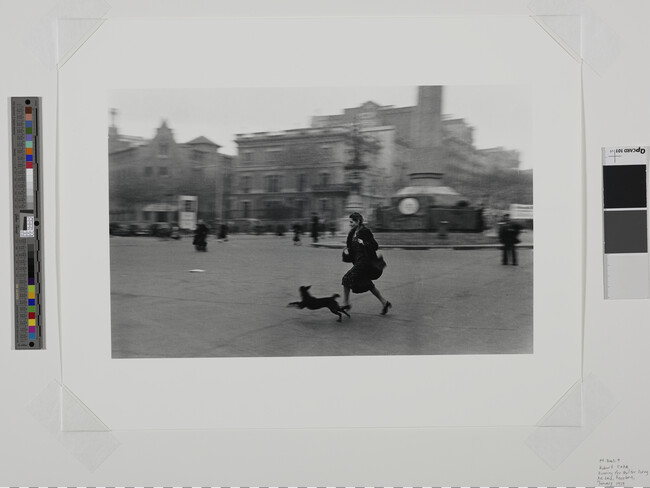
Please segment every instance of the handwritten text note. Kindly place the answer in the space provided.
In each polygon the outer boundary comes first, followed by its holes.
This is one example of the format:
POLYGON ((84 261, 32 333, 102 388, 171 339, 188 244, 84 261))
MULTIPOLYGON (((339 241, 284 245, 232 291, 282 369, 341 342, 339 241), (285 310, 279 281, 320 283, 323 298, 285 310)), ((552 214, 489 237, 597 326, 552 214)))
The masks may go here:
POLYGON ((646 486, 645 482, 649 479, 649 469, 641 469, 626 462, 620 458, 600 458, 599 463, 597 485, 606 488, 622 486, 646 486))

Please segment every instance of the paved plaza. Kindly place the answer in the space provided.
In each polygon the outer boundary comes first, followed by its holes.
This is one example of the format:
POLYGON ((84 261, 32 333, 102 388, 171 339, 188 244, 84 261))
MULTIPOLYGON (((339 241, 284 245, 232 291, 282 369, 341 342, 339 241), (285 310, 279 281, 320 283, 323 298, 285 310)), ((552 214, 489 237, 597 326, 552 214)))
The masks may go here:
POLYGON ((500 265, 500 250, 493 248, 464 250, 444 249, 411 250, 403 249, 380 249, 389 265, 376 285, 393 306, 388 315, 380 316, 381 304, 369 293, 351 296, 351 318, 344 317, 341 323, 326 309, 313 311, 287 308, 289 302, 299 300, 298 286, 310 284, 313 296, 342 295, 341 278, 351 265, 341 262, 342 237, 329 237, 323 241, 329 247, 311 247, 308 236, 304 236, 302 246, 294 246, 289 234, 281 237, 270 235, 232 235, 227 242, 218 242, 211 235, 207 253, 195 252, 189 236, 178 241, 144 237, 111 237, 112 343, 114 358, 329 356, 357 355, 521 354, 533 352, 533 249, 520 249, 520 266, 500 265))

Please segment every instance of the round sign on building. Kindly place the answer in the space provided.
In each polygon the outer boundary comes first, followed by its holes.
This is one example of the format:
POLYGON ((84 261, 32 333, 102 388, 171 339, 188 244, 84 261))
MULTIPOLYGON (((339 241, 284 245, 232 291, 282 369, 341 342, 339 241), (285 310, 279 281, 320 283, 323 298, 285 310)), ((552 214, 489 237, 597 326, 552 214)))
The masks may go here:
POLYGON ((417 199, 409 197, 403 199, 399 202, 398 207, 399 211, 404 215, 411 215, 416 213, 419 209, 419 203, 417 199))

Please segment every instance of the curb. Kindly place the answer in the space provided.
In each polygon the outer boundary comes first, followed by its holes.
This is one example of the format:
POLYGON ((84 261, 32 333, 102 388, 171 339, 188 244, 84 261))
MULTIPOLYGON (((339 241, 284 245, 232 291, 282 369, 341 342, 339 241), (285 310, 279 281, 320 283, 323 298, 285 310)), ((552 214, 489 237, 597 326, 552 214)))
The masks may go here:
MULTIPOLYGON (((499 244, 451 245, 406 245, 392 244, 390 245, 381 245, 380 250, 394 249, 413 250, 423 250, 442 249, 463 250, 501 249, 503 245, 499 244)), ((311 247, 319 248, 338 249, 344 249, 346 246, 342 243, 310 243, 311 247)), ((516 249, 533 249, 533 244, 519 244, 516 249)))

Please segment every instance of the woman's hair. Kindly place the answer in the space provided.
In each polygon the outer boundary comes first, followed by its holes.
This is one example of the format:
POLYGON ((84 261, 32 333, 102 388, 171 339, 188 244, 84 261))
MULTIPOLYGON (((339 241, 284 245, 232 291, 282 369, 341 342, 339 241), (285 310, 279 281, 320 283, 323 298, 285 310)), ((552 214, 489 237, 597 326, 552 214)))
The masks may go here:
POLYGON ((349 218, 357 222, 362 223, 363 223, 363 217, 360 213, 356 212, 352 212, 354 213, 350 214, 349 218))

